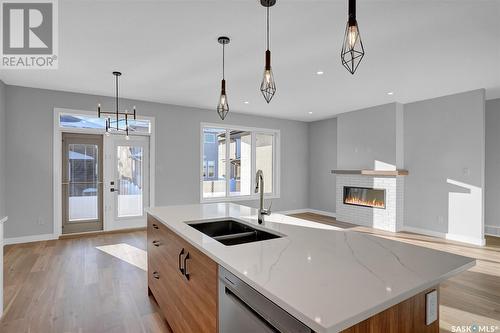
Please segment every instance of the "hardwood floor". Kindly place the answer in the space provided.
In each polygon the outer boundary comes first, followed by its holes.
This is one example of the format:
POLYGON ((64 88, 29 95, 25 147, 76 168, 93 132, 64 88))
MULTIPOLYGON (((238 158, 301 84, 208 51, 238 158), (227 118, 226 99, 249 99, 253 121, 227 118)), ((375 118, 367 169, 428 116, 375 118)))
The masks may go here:
POLYGON ((373 234, 382 237, 461 255, 477 258, 476 266, 456 276, 441 284, 440 304, 440 333, 452 332, 452 326, 462 326, 479 325, 493 326, 493 330, 484 332, 500 332, 500 239, 493 237, 487 237, 487 243, 486 247, 480 247, 409 233, 394 233, 379 231, 372 228, 358 226, 337 221, 333 218, 311 213, 304 213, 292 215, 300 218, 336 226, 340 228, 373 234))
POLYGON ((136 231, 127 233, 95 235, 96 236, 6 246, 4 257, 5 314, 0 323, 0 333, 35 333, 64 332, 87 333, 128 332, 132 333, 149 332, 170 332, 154 300, 148 297, 146 267, 146 231, 136 231))
MULTIPOLYGON (((0 332, 5 333, 63 333, 151 332, 166 333, 170 332, 155 302, 147 293, 146 256, 146 231, 135 231, 126 233, 93 235, 77 238, 6 246, 4 256, 4 296, 5 312, 0 324, 0 332)), ((295 215, 306 219, 351 229, 418 245, 477 258, 477 266, 443 283, 441 289, 441 332, 452 332, 451 325, 487 325, 500 326, 500 244, 497 239, 488 239, 487 246, 482 248, 409 233, 395 234, 338 222, 334 218, 309 213, 295 215)))

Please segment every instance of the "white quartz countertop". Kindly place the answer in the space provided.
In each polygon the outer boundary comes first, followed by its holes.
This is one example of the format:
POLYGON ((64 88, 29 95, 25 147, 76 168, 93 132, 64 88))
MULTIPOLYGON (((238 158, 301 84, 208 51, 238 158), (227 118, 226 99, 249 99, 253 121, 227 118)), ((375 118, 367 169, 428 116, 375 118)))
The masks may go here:
POLYGON ((474 259, 390 240, 383 238, 278 214, 266 216, 264 225, 257 225, 257 209, 230 203, 214 203, 150 208, 147 212, 156 218, 198 249, 250 285, 315 331, 321 333, 339 332, 431 287, 475 265, 474 259), (189 226, 186 222, 216 219, 230 217, 252 226, 285 235, 281 238, 232 246, 224 245, 189 226))

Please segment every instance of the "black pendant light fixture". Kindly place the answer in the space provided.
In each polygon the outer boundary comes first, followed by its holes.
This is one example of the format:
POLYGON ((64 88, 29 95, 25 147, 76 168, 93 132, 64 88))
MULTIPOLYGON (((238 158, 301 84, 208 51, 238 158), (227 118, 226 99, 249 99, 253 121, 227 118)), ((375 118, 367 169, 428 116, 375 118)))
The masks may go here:
POLYGON ((356 0, 348 0, 348 19, 345 32, 344 40, 341 53, 341 60, 344 67, 352 74, 354 74, 361 61, 365 54, 363 44, 360 36, 359 29, 356 18, 356 0))
POLYGON ((261 5, 266 7, 267 13, 267 48, 265 56, 265 66, 263 79, 261 84, 260 89, 267 103, 269 103, 273 97, 276 91, 276 84, 274 80, 273 72, 271 66, 271 53, 269 49, 269 21, 270 7, 276 4, 276 0, 261 0, 261 5))
POLYGON ((220 117, 223 121, 229 112, 229 108, 227 100, 225 78, 225 44, 229 44, 230 40, 228 37, 222 36, 218 38, 218 42, 222 45, 222 71, 221 92, 217 108, 217 112, 220 117))
POLYGON ((112 74, 115 76, 116 92, 116 107, 115 111, 101 111, 101 106, 99 103, 97 108, 98 112, 98 117, 101 118, 101 115, 104 115, 106 120, 106 135, 109 135, 111 132, 116 133, 125 133, 127 141, 129 138, 129 117, 133 117, 134 120, 136 120, 136 106, 133 107, 133 113, 129 113, 127 109, 123 112, 119 111, 119 89, 118 80, 122 73, 115 70, 112 74), (124 127, 120 126, 120 122, 124 123, 124 127), (111 120, 113 115, 115 119, 111 120))

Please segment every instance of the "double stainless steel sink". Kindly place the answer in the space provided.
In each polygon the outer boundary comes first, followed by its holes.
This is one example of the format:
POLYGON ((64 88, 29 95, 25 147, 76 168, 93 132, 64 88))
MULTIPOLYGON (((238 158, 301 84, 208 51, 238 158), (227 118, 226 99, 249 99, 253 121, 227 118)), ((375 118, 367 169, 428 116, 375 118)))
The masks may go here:
POLYGON ((235 245, 266 240, 278 238, 282 236, 251 227, 248 225, 229 218, 215 221, 197 222, 188 223, 188 225, 227 246, 235 245))

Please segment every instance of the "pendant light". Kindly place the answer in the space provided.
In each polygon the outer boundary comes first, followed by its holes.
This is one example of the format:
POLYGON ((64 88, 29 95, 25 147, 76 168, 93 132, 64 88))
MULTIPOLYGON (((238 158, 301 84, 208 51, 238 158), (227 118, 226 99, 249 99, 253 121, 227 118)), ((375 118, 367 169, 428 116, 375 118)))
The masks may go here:
POLYGON ((225 80, 225 44, 229 44, 230 40, 228 37, 222 36, 218 38, 218 42, 222 45, 222 71, 221 92, 217 108, 217 112, 220 117, 223 121, 229 112, 229 108, 227 100, 225 80))
POLYGON ((125 133, 127 141, 129 138, 129 117, 132 116, 135 121, 136 119, 136 106, 133 107, 133 113, 129 113, 127 109, 123 112, 119 111, 119 89, 118 80, 122 73, 115 70, 112 74, 115 76, 116 96, 115 100, 116 102, 116 107, 115 111, 101 111, 101 106, 99 103, 97 108, 98 112, 98 117, 101 118, 101 115, 105 115, 106 135, 110 135, 111 132, 116 133, 125 133), (124 122, 124 127, 120 127, 120 122, 124 122), (115 116, 113 121, 111 116, 115 116))
POLYGON ((271 66, 271 53, 269 49, 269 14, 271 6, 275 5, 276 0, 261 0, 261 5, 266 7, 267 13, 267 49, 265 55, 265 67, 264 72, 263 79, 261 83, 260 89, 267 103, 269 103, 273 97, 276 91, 276 85, 274 79, 273 72, 271 66))
POLYGON ((361 61, 365 54, 363 44, 360 36, 359 29, 356 18, 356 0, 348 0, 348 19, 345 32, 344 40, 341 53, 341 60, 344 67, 352 74, 354 74, 361 61))

